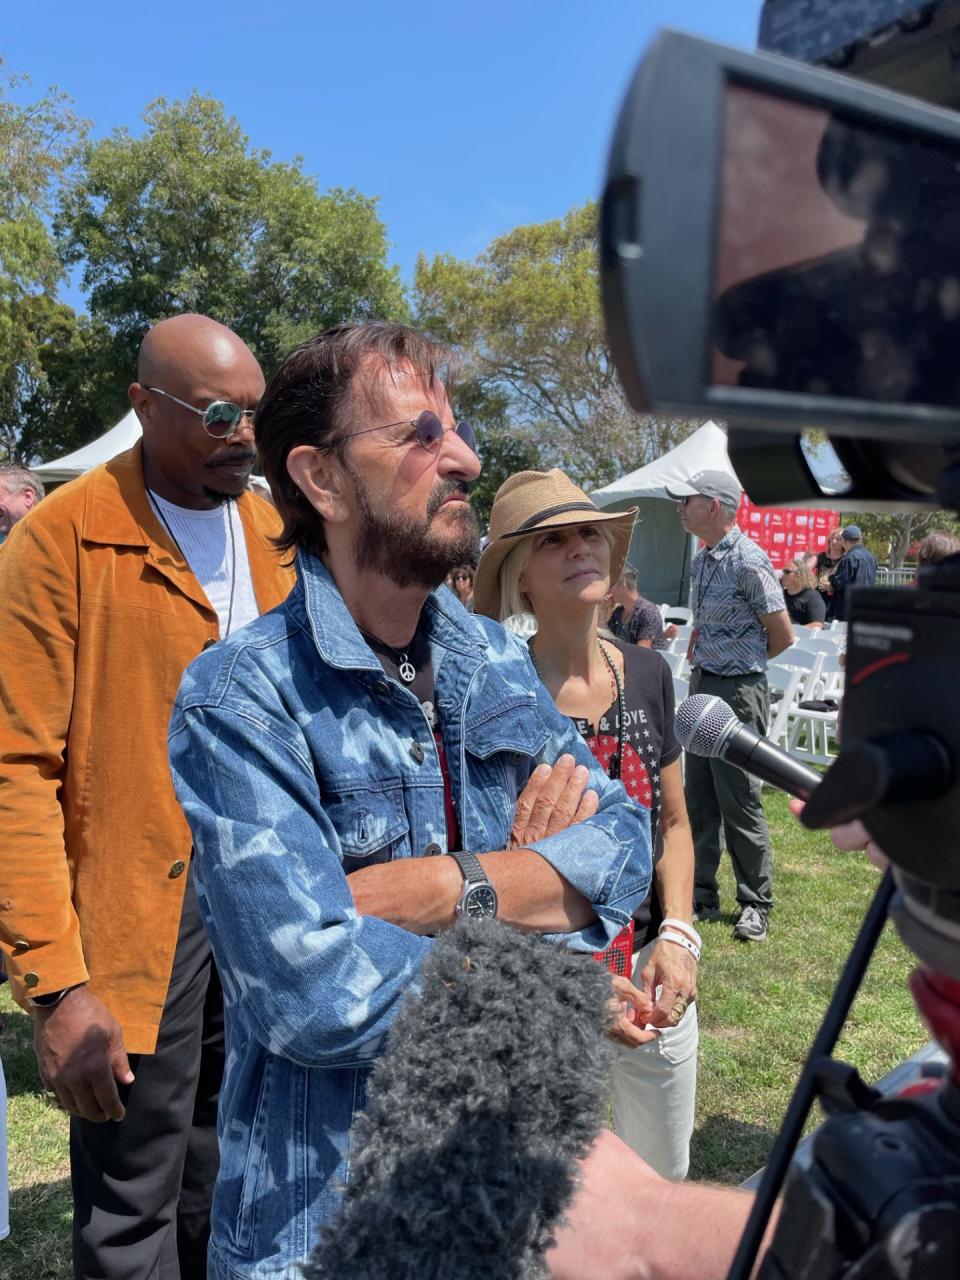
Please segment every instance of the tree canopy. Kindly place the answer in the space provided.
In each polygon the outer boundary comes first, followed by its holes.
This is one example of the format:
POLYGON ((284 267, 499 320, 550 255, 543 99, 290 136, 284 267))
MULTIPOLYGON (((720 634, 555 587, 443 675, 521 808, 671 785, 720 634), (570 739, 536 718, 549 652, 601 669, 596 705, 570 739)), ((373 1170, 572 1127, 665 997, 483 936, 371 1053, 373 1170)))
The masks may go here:
POLYGON ((632 412, 623 395, 607 347, 599 294, 596 246, 597 205, 589 203, 560 219, 518 228, 494 241, 473 263, 446 255, 418 260, 415 276, 415 309, 421 326, 463 350, 468 371, 482 386, 504 395, 514 427, 538 452, 543 465, 560 465, 588 487, 601 485, 649 461, 681 440, 696 424, 642 418, 632 412))
POLYGON ((9 74, 0 77, 0 450, 6 454, 17 454, 20 434, 30 404, 46 387, 45 359, 54 340, 54 331, 69 324, 70 311, 57 301, 57 290, 64 273, 48 223, 62 183, 67 180, 88 125, 75 114, 67 97, 53 88, 37 98, 31 95, 28 78, 9 74))
POLYGON ((185 311, 208 313, 231 327, 249 343, 269 375, 291 346, 334 323, 369 317, 408 318, 399 272, 387 262, 388 242, 375 197, 335 187, 322 193, 297 159, 284 163, 251 146, 239 123, 215 100, 196 94, 181 102, 156 101, 144 111, 142 132, 121 129, 92 141, 62 95, 52 92, 28 109, 0 97, 0 201, 5 217, 0 232, 0 406, 4 452, 25 459, 64 451, 96 436, 123 413, 140 341, 148 328, 162 318, 185 311), (89 315, 79 314, 57 298, 57 287, 68 271, 86 295, 89 315))

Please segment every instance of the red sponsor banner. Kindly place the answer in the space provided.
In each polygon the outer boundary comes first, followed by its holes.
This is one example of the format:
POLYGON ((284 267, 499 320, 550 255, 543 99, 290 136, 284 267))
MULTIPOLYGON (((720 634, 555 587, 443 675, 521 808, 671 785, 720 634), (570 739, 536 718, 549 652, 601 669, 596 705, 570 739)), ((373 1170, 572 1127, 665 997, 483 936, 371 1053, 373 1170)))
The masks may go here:
POLYGON ((829 532, 840 525, 839 512, 819 509, 757 507, 744 494, 737 519, 738 527, 765 551, 775 569, 780 570, 787 561, 798 555, 816 554, 825 549, 829 532))

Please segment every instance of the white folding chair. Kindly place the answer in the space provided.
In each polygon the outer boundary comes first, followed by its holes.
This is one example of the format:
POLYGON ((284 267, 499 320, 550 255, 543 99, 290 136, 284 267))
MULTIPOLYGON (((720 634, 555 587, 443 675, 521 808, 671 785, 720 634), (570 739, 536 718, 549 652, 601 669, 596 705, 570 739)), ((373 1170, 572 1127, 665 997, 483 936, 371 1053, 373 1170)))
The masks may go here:
MULTIPOLYGON (((797 636, 796 644, 810 652, 815 653, 821 652, 829 656, 836 655, 839 651, 839 644, 840 636, 833 637, 830 633, 812 632, 805 636, 797 636)), ((806 629, 798 628, 799 632, 806 629)))
POLYGON ((812 699, 816 697, 822 668, 827 654, 795 644, 778 655, 774 665, 804 672, 800 699, 812 699))
MULTIPOLYGON (((824 764, 832 763, 837 754, 837 743, 839 710, 817 710, 797 706, 792 713, 786 747, 789 753, 813 763, 824 764)), ((842 697, 843 677, 839 654, 830 655, 824 654, 820 670, 821 684, 816 695, 807 695, 804 701, 813 696, 820 700, 829 699, 839 704, 842 697)))
POLYGON ((678 625, 676 634, 671 640, 669 644, 669 650, 674 653, 679 653, 686 654, 689 643, 692 627, 688 625, 678 625))
POLYGON ((767 669, 767 680, 771 691, 779 691, 781 695, 777 701, 771 700, 770 721, 766 736, 775 744, 782 746, 787 742, 790 717, 796 705, 803 675, 803 671, 770 664, 767 669))
POLYGON ((660 650, 661 654, 670 667, 671 671, 674 676, 679 676, 683 675, 686 665, 686 660, 685 651, 680 653, 667 650, 660 650))
POLYGON ((838 651, 831 655, 826 655, 820 673, 822 681, 822 697, 831 699, 839 703, 842 699, 844 690, 845 672, 840 660, 841 656, 838 651))
POLYGON ((689 695, 689 681, 676 675, 673 678, 673 683, 676 705, 678 705, 689 695))

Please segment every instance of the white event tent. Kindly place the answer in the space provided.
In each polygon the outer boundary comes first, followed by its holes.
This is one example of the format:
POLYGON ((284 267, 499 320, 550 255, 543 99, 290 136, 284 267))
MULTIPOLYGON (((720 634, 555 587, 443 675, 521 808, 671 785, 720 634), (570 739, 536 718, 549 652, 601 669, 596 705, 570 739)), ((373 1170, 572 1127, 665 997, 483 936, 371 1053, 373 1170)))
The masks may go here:
POLYGON ((128 449, 141 437, 142 429, 132 408, 115 426, 92 442, 73 452, 53 461, 40 464, 32 469, 46 483, 59 484, 76 478, 92 468, 109 460, 128 449))
POLYGON ((687 605, 689 592, 689 569, 694 540, 685 534, 679 522, 675 502, 668 499, 667 489, 703 470, 723 470, 736 478, 727 453, 726 433, 713 422, 707 422, 675 448, 655 461, 593 492, 590 497, 603 510, 624 510, 637 505, 639 510, 628 561, 638 572, 638 587, 642 595, 657 603, 687 605))

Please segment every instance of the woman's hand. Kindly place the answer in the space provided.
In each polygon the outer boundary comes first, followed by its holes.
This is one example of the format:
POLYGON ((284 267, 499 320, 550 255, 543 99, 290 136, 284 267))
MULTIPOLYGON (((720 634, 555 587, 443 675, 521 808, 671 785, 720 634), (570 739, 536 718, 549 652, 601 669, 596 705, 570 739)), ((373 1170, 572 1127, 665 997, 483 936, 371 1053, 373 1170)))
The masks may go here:
POLYGON ((675 1027, 684 1015, 688 1006, 696 999, 697 991, 698 963, 692 954, 676 943, 660 939, 654 947, 642 972, 641 977, 645 992, 649 992, 652 1005, 652 1014, 649 1020, 655 1027, 675 1027), (654 1002, 653 996, 659 986, 661 992, 654 1002))
POLYGON ((660 1031, 653 1029, 645 1029, 646 1024, 650 1022, 654 1007, 648 995, 639 989, 625 977, 613 976, 612 980, 614 995, 612 1003, 618 1014, 617 1020, 607 1033, 617 1043, 629 1048, 634 1048, 658 1038, 660 1031))

